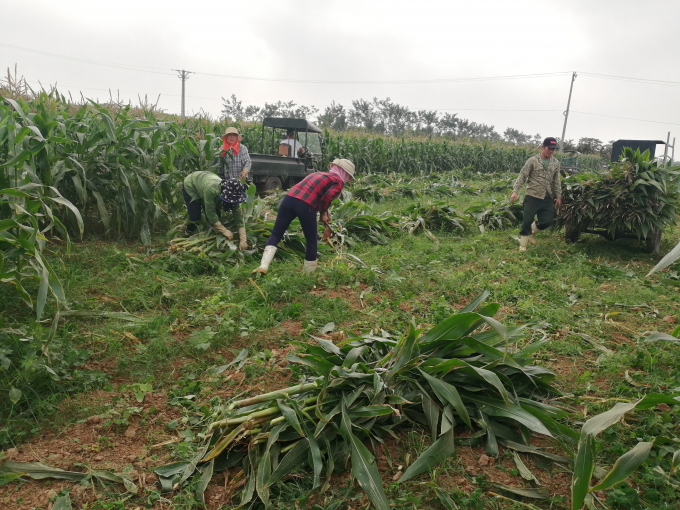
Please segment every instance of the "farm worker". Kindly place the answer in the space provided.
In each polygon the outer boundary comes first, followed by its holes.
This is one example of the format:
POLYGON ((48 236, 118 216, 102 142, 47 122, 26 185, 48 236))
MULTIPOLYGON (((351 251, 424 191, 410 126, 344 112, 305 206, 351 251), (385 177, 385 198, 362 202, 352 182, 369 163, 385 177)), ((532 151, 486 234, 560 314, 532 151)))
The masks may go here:
POLYGON ((252 272, 266 274, 277 250, 277 246, 291 222, 297 217, 300 221, 307 244, 303 271, 309 273, 315 271, 318 265, 317 256, 317 212, 319 212, 321 221, 327 224, 330 220, 328 211, 330 204, 341 192, 345 183, 354 177, 355 171, 355 166, 349 159, 335 159, 329 166, 329 172, 314 172, 290 189, 280 204, 275 224, 266 244, 260 266, 252 272))
POLYGON ((562 202, 561 197, 560 162, 553 156, 557 146, 556 138, 548 137, 543 141, 540 153, 528 159, 521 170, 514 184, 510 199, 511 203, 516 200, 521 187, 527 182, 526 194, 523 205, 523 221, 520 232, 520 244, 519 251, 526 251, 528 243, 536 244, 533 235, 549 227, 554 223, 555 213, 555 206, 560 207, 562 202), (536 215, 538 221, 533 221, 536 215))
POLYGON ((187 232, 192 234, 196 229, 196 222, 200 220, 202 208, 212 227, 229 240, 233 239, 233 233, 223 226, 219 217, 220 210, 232 212, 239 236, 239 250, 242 251, 247 248, 247 240, 244 219, 239 204, 247 199, 245 192, 246 185, 237 179, 222 179, 214 173, 205 171, 199 171, 189 174, 184 180, 183 193, 189 218, 189 222, 187 226, 187 232))
POLYGON ((245 145, 241 144, 242 137, 236 127, 228 127, 222 137, 223 143, 220 153, 219 164, 219 174, 225 179, 240 179, 245 182, 251 167, 251 160, 248 149, 245 145))
POLYGON ((287 145, 291 146, 290 153, 291 157, 300 157, 304 151, 303 147, 299 141, 295 139, 295 129, 287 129, 287 138, 281 141, 280 144, 287 145))

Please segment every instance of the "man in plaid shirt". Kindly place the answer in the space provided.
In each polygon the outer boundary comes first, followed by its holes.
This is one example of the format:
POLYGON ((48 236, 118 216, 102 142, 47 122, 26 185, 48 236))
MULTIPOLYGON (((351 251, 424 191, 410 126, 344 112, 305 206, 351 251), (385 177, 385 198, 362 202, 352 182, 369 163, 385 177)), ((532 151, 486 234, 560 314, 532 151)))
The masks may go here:
POLYGON ((246 146, 240 143, 242 138, 237 129, 233 127, 226 128, 225 135, 222 137, 223 143, 218 163, 219 173, 223 179, 240 179, 245 181, 252 165, 248 150, 246 146))
POLYGON ((328 223, 329 215, 328 210, 332 201, 339 195, 343 188, 344 184, 354 176, 355 168, 354 164, 346 159, 335 159, 329 166, 329 172, 319 172, 310 174, 288 192, 280 204, 275 225, 265 247, 261 263, 252 273, 266 274, 277 250, 277 246, 291 222, 297 217, 300 222, 307 244, 303 270, 308 273, 316 270, 318 264, 317 257, 317 222, 316 215, 318 211, 322 222, 328 223))

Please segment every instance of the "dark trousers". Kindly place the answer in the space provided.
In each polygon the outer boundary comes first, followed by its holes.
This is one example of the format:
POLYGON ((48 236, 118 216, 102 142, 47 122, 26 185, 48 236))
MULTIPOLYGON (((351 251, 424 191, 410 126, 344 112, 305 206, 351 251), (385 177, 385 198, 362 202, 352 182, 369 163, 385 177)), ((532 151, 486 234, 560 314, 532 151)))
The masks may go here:
POLYGON ((541 231, 553 225, 555 217, 555 209, 553 200, 551 196, 547 195, 544 199, 540 199, 527 195, 524 200, 523 207, 523 223, 519 234, 525 236, 531 235, 531 224, 537 216, 537 226, 541 231))
POLYGON ((189 222, 186 229, 189 232, 194 232, 197 228, 196 224, 201 218, 203 207, 203 201, 199 199, 193 200, 183 187, 182 190, 185 203, 189 218, 189 222))
POLYGON ((309 261, 313 261, 317 259, 317 236, 318 238, 316 211, 307 203, 299 199, 286 195, 282 201, 279 207, 276 221, 271 234, 266 243, 267 246, 277 246, 291 222, 297 217, 299 220, 307 243, 306 247, 305 260, 309 261))

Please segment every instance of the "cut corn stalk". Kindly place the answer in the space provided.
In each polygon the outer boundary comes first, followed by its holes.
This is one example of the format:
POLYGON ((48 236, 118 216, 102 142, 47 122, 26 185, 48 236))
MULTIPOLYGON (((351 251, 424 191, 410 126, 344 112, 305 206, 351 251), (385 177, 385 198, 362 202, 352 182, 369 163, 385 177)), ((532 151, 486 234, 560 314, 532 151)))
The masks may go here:
POLYGON ((417 476, 435 466, 455 450, 454 426, 463 424, 477 432, 463 441, 485 441, 496 456, 499 440, 529 448, 528 437, 531 433, 576 439, 577 433, 558 422, 568 413, 536 399, 558 393, 550 384, 555 374, 533 364, 530 354, 510 350, 522 333, 522 328, 507 328, 491 318, 499 308, 497 304, 488 305, 475 312, 486 295, 425 333, 410 323, 406 332, 398 341, 371 335, 352 337, 339 346, 318 337, 315 344, 299 343, 300 350, 287 358, 308 368, 309 380, 301 384, 265 394, 234 401, 217 409, 216 419, 205 431, 208 450, 201 462, 217 459, 231 466, 243 461, 245 477, 242 505, 258 499, 267 505, 270 488, 292 471, 310 468, 314 474, 314 486, 321 485, 324 467, 351 464, 354 476, 377 508, 389 508, 373 453, 363 445, 367 441, 378 444, 402 427, 422 427, 430 431, 432 446, 410 465, 404 480, 417 476), (492 328, 479 330, 485 323, 492 328))

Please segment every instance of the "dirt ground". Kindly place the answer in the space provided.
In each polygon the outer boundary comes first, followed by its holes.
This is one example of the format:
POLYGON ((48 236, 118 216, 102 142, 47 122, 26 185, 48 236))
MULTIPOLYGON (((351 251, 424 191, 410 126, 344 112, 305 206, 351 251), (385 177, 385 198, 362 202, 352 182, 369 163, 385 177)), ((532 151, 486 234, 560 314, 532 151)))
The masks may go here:
MULTIPOLYGON (((63 469, 82 472, 88 468, 103 469, 124 474, 138 486, 141 494, 148 494, 160 488, 153 468, 175 461, 166 445, 182 442, 180 433, 165 427, 170 420, 181 420, 184 415, 180 407, 170 405, 166 393, 147 393, 143 403, 138 403, 131 393, 96 391, 62 402, 60 413, 72 413, 79 402, 87 402, 89 408, 99 405, 103 412, 85 418, 60 429, 49 429, 20 447, 0 453, 0 459, 24 462, 39 462, 63 469), (140 411, 129 418, 129 425, 106 425, 111 415, 110 409, 122 409, 126 406, 140 407, 140 411)), ((293 384, 286 356, 297 348, 292 344, 281 344, 280 338, 300 339, 303 329, 300 322, 289 319, 259 335, 258 341, 273 350, 264 372, 249 378, 244 371, 232 370, 209 394, 228 399, 242 393, 264 393, 293 384)), ((488 458, 483 447, 459 446, 454 456, 454 468, 438 472, 437 482, 441 488, 468 493, 477 488, 473 478, 483 476, 486 482, 503 484, 515 487, 530 487, 520 476, 511 474, 516 467, 512 459, 502 451, 498 458, 488 458)), ((120 498, 124 497, 124 489, 113 484, 103 487, 84 487, 79 484, 56 480, 29 481, 0 486, 0 508, 4 510, 27 509, 51 509, 51 502, 62 489, 69 488, 74 508, 81 508, 96 501, 113 501, 111 491, 120 491, 120 498)), ((568 496, 570 475, 556 464, 548 466, 540 459, 521 454, 522 460, 552 495, 568 496)), ((226 504, 239 485, 236 468, 227 473, 215 475, 205 492, 207 509, 215 510, 226 504)), ((405 444, 390 437, 386 444, 393 465, 390 465, 382 450, 375 452, 379 469, 386 485, 397 479, 406 467, 405 444)), ((569 378, 578 370, 573 359, 554 360, 551 367, 561 378, 569 378)), ((337 290, 322 289, 314 292, 327 297, 356 298, 354 306, 359 307, 357 289, 341 288, 337 290)), ((248 340, 242 345, 232 345, 233 351, 222 349, 217 353, 229 360, 248 340)), ((173 508, 170 499, 161 498, 152 503, 154 508, 173 508)), ((348 473, 337 475, 330 485, 338 486, 347 482, 348 473)), ((336 342, 346 338, 341 330, 323 336, 336 342)), ((556 454, 563 454, 546 440, 539 440, 541 446, 556 454)), ((112 373, 114 365, 102 363, 96 368, 112 373)))

